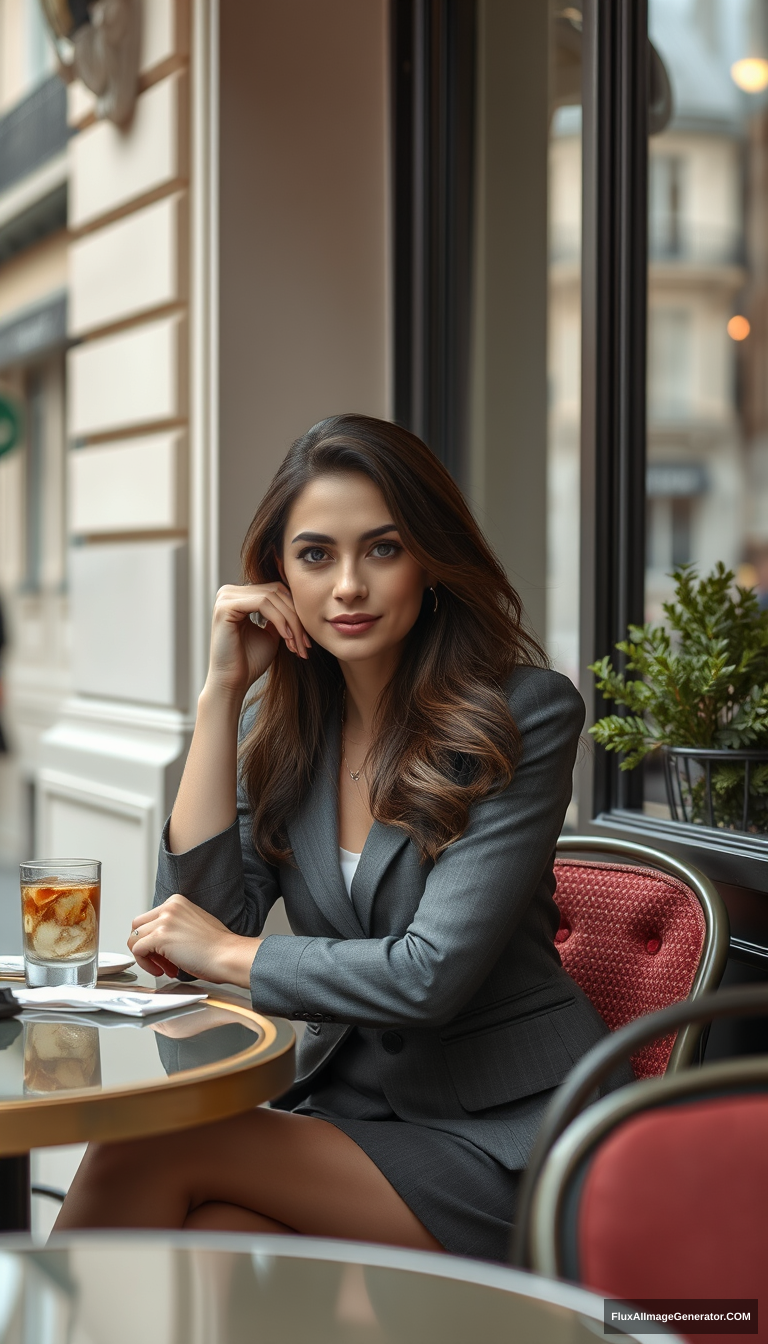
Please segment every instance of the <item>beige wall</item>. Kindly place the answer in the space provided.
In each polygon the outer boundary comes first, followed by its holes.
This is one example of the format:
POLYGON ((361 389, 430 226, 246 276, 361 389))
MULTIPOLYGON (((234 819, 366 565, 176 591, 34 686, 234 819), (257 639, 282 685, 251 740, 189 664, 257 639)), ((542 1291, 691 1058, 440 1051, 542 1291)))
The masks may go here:
POLYGON ((221 581, 238 581, 240 545, 256 505, 291 441, 323 416, 353 409, 384 417, 390 414, 388 284, 387 8, 384 0, 285 0, 221 1, 220 247, 220 406, 219 507, 221 581))
POLYGON ((531 624, 542 641, 546 634, 547 270, 548 6, 530 4, 528 0, 479 0, 478 170, 476 240, 476 289, 470 494, 478 517, 522 597, 531 624))

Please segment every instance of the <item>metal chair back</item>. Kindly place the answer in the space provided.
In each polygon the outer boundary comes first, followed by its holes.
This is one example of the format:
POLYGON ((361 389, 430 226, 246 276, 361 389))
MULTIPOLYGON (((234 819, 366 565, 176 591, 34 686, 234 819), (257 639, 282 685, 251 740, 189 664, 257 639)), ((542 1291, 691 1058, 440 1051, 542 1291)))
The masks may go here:
POLYGON ((546 1273, 558 1274, 560 1261, 556 1249, 544 1250, 545 1243, 553 1247, 554 1229, 561 1208, 565 1178, 572 1168, 569 1157, 564 1164, 562 1155, 585 1136, 599 1133, 606 1117, 620 1116, 625 1106, 631 1111, 643 1098, 661 1095, 666 1102, 674 1097, 693 1095, 702 1084, 722 1087, 746 1080, 754 1069, 756 1078, 768 1077, 768 1057, 758 1056, 679 1071, 660 1078, 641 1080, 594 1102, 595 1091, 601 1082, 645 1043, 689 1025, 700 1027, 715 1020, 766 1015, 768 1011, 768 986, 750 986, 701 995, 639 1019, 603 1039, 579 1061, 553 1097, 543 1119, 521 1185, 517 1208, 511 1259, 519 1267, 548 1264, 546 1273), (536 1221, 535 1254, 533 1227, 536 1221))
POLYGON ((665 1283, 677 1281, 677 1296, 731 1296, 745 1290, 755 1273, 745 1273, 757 1244, 763 1268, 768 1221, 762 1178, 768 1171, 763 1131, 768 1109, 768 1055, 741 1058, 636 1083, 611 1094, 576 1115, 585 1087, 608 1072, 639 1043, 688 1022, 768 1014, 768 985, 724 991, 653 1014, 614 1034, 580 1063, 581 1079, 567 1081, 546 1118, 548 1147, 519 1230, 519 1253, 526 1242, 527 1258, 537 1272, 580 1282, 601 1278, 590 1286, 620 1298, 665 1296, 665 1283), (740 1142, 728 1143, 726 1126, 743 1135, 740 1142), (696 1180, 686 1168, 684 1154, 697 1164, 696 1180), (733 1187, 722 1191, 726 1167, 733 1187), (650 1235, 658 1211, 658 1238, 650 1235), (715 1196, 723 1203, 718 1214, 715 1196), (620 1181, 624 1170, 627 1188, 620 1181))

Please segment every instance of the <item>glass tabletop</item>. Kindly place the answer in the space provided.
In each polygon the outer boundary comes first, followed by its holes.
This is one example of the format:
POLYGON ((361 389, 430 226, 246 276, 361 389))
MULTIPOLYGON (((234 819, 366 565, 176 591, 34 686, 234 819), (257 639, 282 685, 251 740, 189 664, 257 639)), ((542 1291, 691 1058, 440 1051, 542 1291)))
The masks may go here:
POLYGON ((125 1017, 110 1013, 25 1012, 19 1017, 0 1021, 0 1103, 86 1089, 92 1092, 160 1081, 180 1072, 228 1060, 259 1043, 264 1035, 259 1023, 204 999, 199 1004, 144 1018, 125 1017))
POLYGON ((466 1344, 473 1339, 488 1344, 592 1344, 603 1335, 603 1299, 585 1290, 491 1264, 444 1255, 306 1238, 101 1233, 98 1237, 60 1238, 46 1251, 0 1249, 0 1344, 45 1339, 45 1343, 134 1344, 137 1338, 150 1333, 154 1344, 210 1344, 241 1344, 254 1339, 263 1344, 466 1344))
POLYGON ((139 1018, 107 1013, 25 1010, 16 1018, 0 1020, 0 1158, 29 1153, 30 1149, 92 1141, 116 1141, 178 1131, 192 1125, 211 1123, 251 1109, 285 1093, 294 1080, 295 1033, 289 1021, 258 1014, 242 992, 198 982, 193 986, 171 982, 152 989, 133 978, 129 986, 112 980, 108 986, 158 994, 200 991, 199 1002, 139 1018))

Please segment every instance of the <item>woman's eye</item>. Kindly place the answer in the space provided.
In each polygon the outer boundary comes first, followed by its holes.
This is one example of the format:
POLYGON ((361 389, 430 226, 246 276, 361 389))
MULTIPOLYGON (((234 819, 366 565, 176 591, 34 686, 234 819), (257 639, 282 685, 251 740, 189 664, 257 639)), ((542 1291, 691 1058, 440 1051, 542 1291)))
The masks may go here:
POLYGON ((315 564, 320 562, 326 558, 326 553, 319 545, 307 548, 300 553, 299 558, 304 561, 311 564, 315 564))
POLYGON ((401 549, 396 543, 390 542, 379 542, 372 549, 372 554, 378 558, 389 558, 396 554, 401 549))

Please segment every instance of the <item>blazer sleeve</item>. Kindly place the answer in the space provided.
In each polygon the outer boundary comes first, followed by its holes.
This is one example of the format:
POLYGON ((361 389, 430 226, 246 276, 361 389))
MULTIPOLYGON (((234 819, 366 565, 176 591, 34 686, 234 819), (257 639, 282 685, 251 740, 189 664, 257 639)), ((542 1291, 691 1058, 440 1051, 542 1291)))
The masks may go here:
MULTIPOLYGON (((265 862, 254 849, 251 837, 251 814, 243 785, 239 781, 237 793, 237 819, 229 828, 190 850, 180 854, 172 853, 168 847, 169 820, 165 825, 161 839, 153 905, 157 906, 174 893, 180 893, 227 925, 232 931, 245 936, 259 936, 270 909, 281 894, 277 868, 265 862)), ((251 705, 242 715, 239 736, 241 742, 254 722, 255 710, 251 705)))
POLYGON ((439 858, 428 877, 416 914, 404 935, 373 939, 340 939, 300 936, 268 935, 254 958, 251 976, 252 1001, 263 1011, 283 1016, 318 1015, 321 1019, 377 1027, 399 1023, 434 1027, 452 1019, 477 990, 512 937, 550 862, 571 794, 572 773, 585 705, 570 681, 558 673, 522 668, 514 677, 510 705, 522 737, 522 755, 511 784, 503 793, 474 805, 466 831, 439 858))

